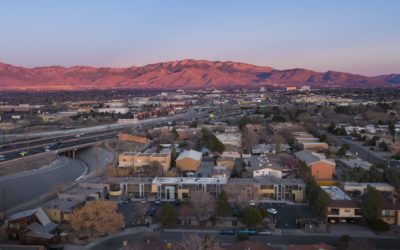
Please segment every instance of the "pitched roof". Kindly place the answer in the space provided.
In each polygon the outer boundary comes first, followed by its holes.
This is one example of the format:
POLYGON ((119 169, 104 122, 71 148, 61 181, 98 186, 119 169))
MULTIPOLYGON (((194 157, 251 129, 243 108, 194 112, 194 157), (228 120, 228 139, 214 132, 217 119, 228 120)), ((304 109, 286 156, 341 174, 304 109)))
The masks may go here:
POLYGON ((334 165, 336 164, 332 161, 334 160, 327 159, 324 154, 320 154, 309 150, 302 150, 300 151, 295 153, 296 157, 301 160, 305 162, 308 166, 309 165, 313 164, 319 161, 322 161, 332 165, 334 165))
POLYGON ((41 207, 40 207, 38 208, 37 208, 16 213, 12 215, 7 219, 10 221, 20 219, 34 215, 36 216, 39 221, 41 225, 45 226, 51 222, 49 218, 41 207))
POLYGON ((202 157, 202 153, 194 150, 186 150, 184 151, 178 156, 176 160, 180 160, 184 158, 190 158, 197 161, 200 161, 202 157))

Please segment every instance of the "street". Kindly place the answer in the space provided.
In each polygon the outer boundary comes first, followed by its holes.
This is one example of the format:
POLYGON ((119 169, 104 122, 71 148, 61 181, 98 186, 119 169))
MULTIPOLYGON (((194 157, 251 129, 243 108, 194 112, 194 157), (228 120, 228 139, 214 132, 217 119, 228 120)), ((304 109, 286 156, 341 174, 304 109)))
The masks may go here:
MULTIPOLYGON (((278 245, 311 244, 323 242, 333 246, 338 246, 340 237, 336 236, 319 235, 315 234, 311 235, 298 235, 289 233, 284 235, 258 236, 249 236, 249 240, 263 242, 267 244, 278 245)), ((132 241, 143 240, 143 233, 136 233, 138 232, 130 234, 117 236, 98 242, 98 244, 93 243, 85 249, 101 250, 112 249, 117 249, 121 247, 124 240, 132 241)), ((369 238, 355 238, 358 239, 367 240, 376 247, 380 249, 398 249, 398 245, 400 244, 400 239, 390 238, 378 238, 373 237, 369 238)), ((160 241, 173 242, 181 240, 185 234, 193 234, 192 232, 178 231, 171 232, 166 231, 158 233, 160 241)), ((194 232, 194 234, 198 234, 203 236, 210 235, 219 240, 223 245, 231 244, 236 242, 236 236, 225 235, 221 235, 216 232, 210 232, 212 231, 206 233, 194 232)))

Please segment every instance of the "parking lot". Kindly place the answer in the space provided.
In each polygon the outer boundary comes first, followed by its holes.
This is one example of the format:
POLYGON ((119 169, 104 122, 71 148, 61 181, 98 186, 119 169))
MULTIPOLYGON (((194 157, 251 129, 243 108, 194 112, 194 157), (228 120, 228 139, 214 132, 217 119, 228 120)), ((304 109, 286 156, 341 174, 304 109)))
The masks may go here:
POLYGON ((263 203, 259 204, 266 209, 273 208, 277 210, 277 214, 273 215, 270 215, 275 223, 276 228, 292 229, 297 228, 296 219, 303 218, 316 218, 316 215, 312 211, 309 205, 291 205, 284 203, 263 203))

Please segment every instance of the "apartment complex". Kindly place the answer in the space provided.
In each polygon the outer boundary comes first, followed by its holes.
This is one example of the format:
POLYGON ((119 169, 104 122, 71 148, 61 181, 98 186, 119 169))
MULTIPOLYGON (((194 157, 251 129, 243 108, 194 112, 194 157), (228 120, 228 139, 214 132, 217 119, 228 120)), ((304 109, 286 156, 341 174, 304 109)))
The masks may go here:
POLYGON ((149 166, 153 162, 159 163, 162 167, 164 172, 168 171, 171 165, 171 152, 168 148, 159 152, 125 152, 119 155, 119 167, 124 168, 132 168, 136 172, 143 172, 145 167, 149 166))

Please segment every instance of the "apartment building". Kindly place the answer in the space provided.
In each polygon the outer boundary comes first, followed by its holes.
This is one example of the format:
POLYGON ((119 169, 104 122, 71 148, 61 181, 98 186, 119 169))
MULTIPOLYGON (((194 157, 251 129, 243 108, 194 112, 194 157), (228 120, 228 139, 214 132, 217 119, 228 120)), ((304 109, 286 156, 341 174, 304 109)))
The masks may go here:
POLYGON ((164 172, 168 171, 171 165, 171 150, 165 149, 160 152, 125 152, 119 155, 119 167, 124 168, 132 168, 136 172, 144 172, 144 168, 148 166, 153 162, 159 163, 162 167, 164 172))
POLYGON ((359 221, 362 219, 361 204, 358 202, 353 200, 339 188, 335 186, 321 186, 322 190, 328 194, 330 198, 330 202, 328 206, 327 218, 328 222, 332 223, 351 222, 359 221))
POLYGON ((227 184, 229 178, 225 177, 219 178, 205 177, 201 178, 197 177, 157 177, 152 180, 151 192, 156 195, 157 199, 165 200, 186 199, 190 197, 190 193, 195 191, 204 192, 210 193, 211 195, 216 196, 221 192, 222 186, 227 184))
POLYGON ((391 192, 389 193, 395 192, 395 188, 391 185, 387 183, 375 183, 367 182, 369 183, 351 182, 344 182, 340 184, 340 187, 346 192, 354 193, 355 192, 359 192, 360 194, 364 194, 367 190, 368 187, 372 187, 381 192, 391 192))
POLYGON ((298 159, 304 162, 310 167, 312 176, 317 180, 332 180, 335 173, 335 165, 336 167, 334 160, 330 159, 327 159, 324 154, 317 153, 309 150, 301 150, 303 151, 296 152, 295 155, 298 159))

